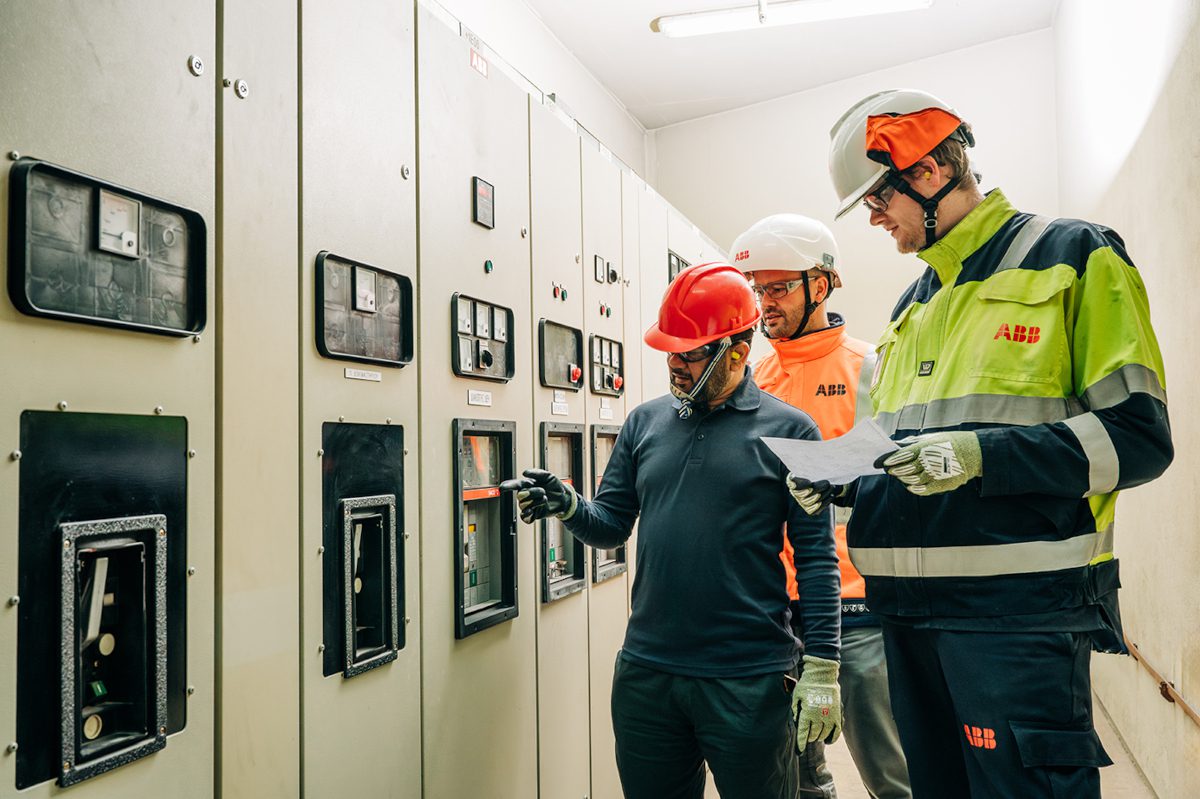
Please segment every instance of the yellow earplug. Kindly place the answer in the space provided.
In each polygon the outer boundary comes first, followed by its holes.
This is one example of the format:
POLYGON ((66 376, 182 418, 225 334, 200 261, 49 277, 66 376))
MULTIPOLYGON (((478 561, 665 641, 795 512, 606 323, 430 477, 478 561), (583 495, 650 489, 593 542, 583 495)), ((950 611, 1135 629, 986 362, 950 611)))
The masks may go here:
POLYGON ((731 352, 731 359, 734 360, 738 360, 742 357, 739 353, 735 352, 731 352))
POLYGON ((929 170, 924 173, 924 179, 928 179, 930 178, 932 174, 929 170))

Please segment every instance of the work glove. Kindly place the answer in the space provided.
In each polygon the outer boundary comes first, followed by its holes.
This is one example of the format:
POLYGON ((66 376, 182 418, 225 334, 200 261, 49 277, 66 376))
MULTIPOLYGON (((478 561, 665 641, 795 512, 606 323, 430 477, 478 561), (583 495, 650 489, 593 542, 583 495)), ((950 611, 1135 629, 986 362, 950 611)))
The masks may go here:
POLYGON ((804 655, 802 671, 792 695, 792 710, 797 726, 797 747, 802 750, 810 743, 818 741, 833 744, 840 736, 842 724, 842 705, 838 680, 840 664, 835 661, 804 655))
POLYGON ((786 478, 788 489, 794 499, 808 515, 813 516, 823 513, 832 501, 846 492, 848 486, 832 484, 828 481, 822 480, 813 482, 789 473, 786 478))
POLYGON ((565 520, 573 516, 577 506, 577 496, 572 488, 551 472, 539 469, 528 469, 523 472, 523 477, 502 482, 499 487, 503 491, 516 491, 522 521, 529 523, 552 516, 565 520))
POLYGON ((978 436, 971 431, 929 433, 898 442, 905 445, 894 452, 879 458, 875 463, 875 468, 882 468, 887 474, 900 480, 911 493, 922 496, 951 491, 982 475, 982 456, 978 436))

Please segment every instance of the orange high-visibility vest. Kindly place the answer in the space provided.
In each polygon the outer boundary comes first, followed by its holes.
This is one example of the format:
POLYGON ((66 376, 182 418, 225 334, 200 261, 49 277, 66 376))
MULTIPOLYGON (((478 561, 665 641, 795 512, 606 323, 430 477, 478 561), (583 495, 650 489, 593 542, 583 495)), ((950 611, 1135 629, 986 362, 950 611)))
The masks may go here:
MULTIPOLYGON (((753 369, 754 379, 760 388, 810 414, 825 440, 848 433, 858 418, 870 417, 869 385, 874 354, 871 345, 848 336, 840 316, 830 312, 832 327, 788 341, 770 340, 774 351, 757 362, 753 369), (862 368, 869 355, 868 369, 862 368)), ((839 518, 835 531, 843 599, 865 599, 864 580, 850 561, 847 548, 845 519, 839 518)), ((798 597, 792 547, 785 535, 781 557, 786 569, 789 596, 795 601, 798 597)))

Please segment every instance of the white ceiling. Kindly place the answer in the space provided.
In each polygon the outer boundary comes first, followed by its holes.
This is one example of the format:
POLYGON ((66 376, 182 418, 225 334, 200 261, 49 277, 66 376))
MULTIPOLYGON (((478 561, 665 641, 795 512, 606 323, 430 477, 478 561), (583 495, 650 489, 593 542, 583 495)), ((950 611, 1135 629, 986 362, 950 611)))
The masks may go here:
MULTIPOLYGON (((864 18, 697 37, 670 39, 649 29, 650 20, 663 15, 752 4, 754 0, 525 0, 546 25, 648 130, 809 89, 824 84, 1051 25, 1058 0, 936 0, 930 9, 864 18)), ((999 76, 1004 65, 996 65, 999 76)))

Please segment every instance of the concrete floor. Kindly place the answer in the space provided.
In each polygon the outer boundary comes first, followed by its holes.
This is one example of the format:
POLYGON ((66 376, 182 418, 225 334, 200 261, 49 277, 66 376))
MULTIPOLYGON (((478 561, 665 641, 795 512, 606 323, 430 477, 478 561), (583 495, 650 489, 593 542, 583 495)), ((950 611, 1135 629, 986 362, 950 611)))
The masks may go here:
MULTIPOLYGON (((1095 702, 1097 730, 1103 745, 1115 764, 1101 770, 1102 793, 1105 799, 1158 799, 1157 795, 1145 780, 1111 723, 1098 698, 1095 702)), ((840 739, 837 743, 827 748, 827 762, 834 777, 839 799, 870 799, 858 776, 844 739, 840 739)), ((720 799, 710 777, 707 787, 706 799, 720 799)))

